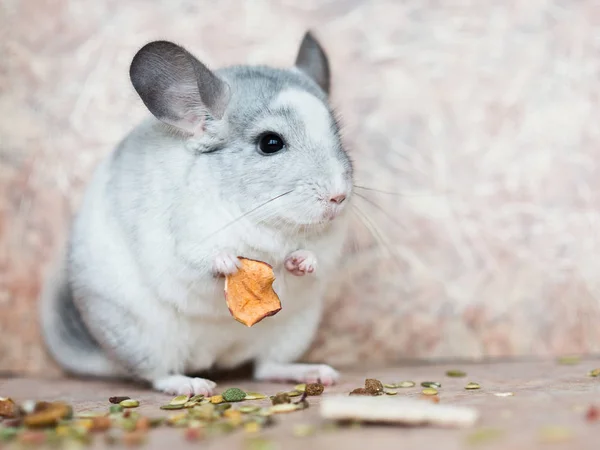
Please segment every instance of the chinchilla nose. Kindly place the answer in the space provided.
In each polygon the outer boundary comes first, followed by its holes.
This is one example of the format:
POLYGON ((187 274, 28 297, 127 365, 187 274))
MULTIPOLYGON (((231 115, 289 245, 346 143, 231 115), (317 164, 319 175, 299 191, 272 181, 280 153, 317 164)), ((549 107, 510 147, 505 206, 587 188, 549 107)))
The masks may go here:
POLYGON ((338 204, 340 204, 346 199, 346 195, 344 194, 337 194, 339 195, 335 195, 330 198, 330 202, 338 204))

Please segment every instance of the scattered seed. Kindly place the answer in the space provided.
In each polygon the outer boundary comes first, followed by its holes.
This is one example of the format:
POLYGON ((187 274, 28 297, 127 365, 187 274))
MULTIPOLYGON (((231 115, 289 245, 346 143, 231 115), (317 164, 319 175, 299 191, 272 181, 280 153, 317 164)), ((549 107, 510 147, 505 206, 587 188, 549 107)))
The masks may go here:
POLYGON ((228 388, 222 395, 222 396, 225 401, 232 402, 236 402, 244 400, 246 396, 246 393, 242 390, 238 388, 228 388))
POLYGON ((422 394, 430 396, 439 394, 438 393, 438 390, 432 387, 429 387, 422 390, 422 394))
POLYGON ((441 383, 437 382, 427 381, 421 383, 421 386, 427 388, 435 388, 437 389, 441 388, 441 383))
POLYGON ((403 381, 399 383, 398 382, 397 387, 402 388, 408 388, 413 387, 417 384, 415 382, 411 381, 403 381))
POLYGON ((302 408, 297 405, 299 404, 291 403, 288 403, 284 404, 278 404, 270 407, 270 411, 275 414, 282 413, 286 413, 294 411, 301 409, 302 408))
POLYGON ((254 392, 248 392, 247 394, 246 392, 245 400, 258 400, 267 398, 267 396, 266 395, 254 392))
POLYGON ((318 396, 322 394, 324 390, 324 385, 320 383, 309 383, 311 384, 307 384, 304 392, 309 396, 318 396))
POLYGON ((365 389, 369 394, 373 395, 377 395, 381 393, 383 393, 383 385, 380 380, 372 379, 366 379, 365 382, 365 389))
POLYGON ((400 387, 396 384, 383 384, 383 387, 389 389, 394 389, 400 387))
POLYGON ((543 442, 550 443, 565 441, 571 439, 572 435, 572 431, 567 428, 559 426, 549 426, 543 427, 540 431, 540 438, 543 442))
POLYGON ((303 392, 305 391, 307 385, 305 384, 299 384, 295 386, 294 390, 295 390, 302 393, 303 392))
POLYGON ((127 399, 125 400, 124 400, 119 403, 122 407, 127 408, 134 408, 139 406, 139 401, 131 399, 127 399))
POLYGON ((286 394, 290 397, 295 397, 299 396, 303 394, 303 392, 295 391, 290 391, 286 394))
POLYGON ((467 436, 467 444, 481 444, 490 442, 499 439, 504 434, 504 430, 493 428, 484 428, 477 430, 467 436))
POLYGON ((349 395, 372 395, 364 388, 358 388, 351 391, 349 395))
POLYGON ((449 370, 446 372, 446 376, 451 377, 465 377, 466 375, 467 374, 463 371, 459 370, 449 370))
POLYGON ((397 391, 391 391, 387 390, 386 389, 385 394, 390 395, 397 395, 397 391))
POLYGON ((591 370, 588 374, 588 376, 593 377, 600 377, 600 368, 598 368, 591 370))
POLYGON ((480 389, 480 385, 477 383, 473 382, 469 382, 465 387, 466 390, 475 390, 480 389))
POLYGON ((586 420, 590 422, 598 421, 600 418, 600 409, 594 406, 590 406, 586 413, 586 420))
POLYGON ((557 360, 558 364, 565 365, 575 365, 580 363, 581 359, 581 357, 576 355, 566 355, 568 356, 563 356, 558 358, 557 360))
POLYGON ((179 410, 184 408, 184 405, 178 404, 180 405, 167 404, 165 405, 160 406, 160 409, 165 410, 179 410))
POLYGON ((316 431, 314 426, 305 424, 298 424, 294 426, 293 431, 293 435, 296 437, 305 437, 313 435, 316 431))
POLYGON ((129 400, 131 398, 127 396, 114 396, 109 398, 109 402, 113 404, 118 404, 125 400, 129 400))
POLYGON ((188 402, 188 398, 190 398, 186 395, 181 395, 172 399, 169 403, 171 405, 184 405, 188 402))
POLYGON ((273 405, 291 403, 291 399, 287 393, 279 393, 274 396, 271 397, 272 406, 273 405))
POLYGON ((223 403, 224 401, 224 399, 222 395, 212 395, 214 396, 210 397, 210 401, 212 404, 216 404, 223 403))

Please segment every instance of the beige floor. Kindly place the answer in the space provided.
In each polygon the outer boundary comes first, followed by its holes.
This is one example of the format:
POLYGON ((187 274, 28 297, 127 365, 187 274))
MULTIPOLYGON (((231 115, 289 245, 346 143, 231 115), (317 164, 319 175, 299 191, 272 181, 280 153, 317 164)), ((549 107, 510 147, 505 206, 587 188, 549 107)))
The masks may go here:
MULTIPOLYGON (((600 407, 600 378, 587 377, 588 370, 600 366, 600 359, 582 361, 576 365, 559 365, 553 361, 525 363, 521 362, 468 365, 454 364, 419 366, 401 366, 390 368, 345 371, 342 382, 334 388, 327 389, 325 395, 334 392, 347 392, 362 385, 365 377, 374 377, 386 382, 406 380, 442 382, 441 402, 474 406, 481 411, 481 421, 475 429, 457 430, 429 428, 409 428, 386 426, 364 426, 360 428, 320 432, 313 436, 301 438, 293 435, 294 424, 319 424, 319 397, 310 397, 310 408, 304 411, 286 415, 279 415, 275 426, 263 432, 271 445, 260 450, 314 449, 318 448, 369 449, 389 448, 400 449, 447 449, 472 448, 501 449, 538 449, 549 448, 587 449, 600 448, 600 420, 592 423, 585 420, 585 412, 590 405, 595 404, 600 407), (541 430, 548 426, 564 426, 572 436, 561 442, 545 442, 541 430), (485 442, 472 442, 474 431, 481 428, 492 428, 502 431, 496 437, 485 442), (468 373, 467 378, 447 378, 444 371, 452 368, 460 368, 468 373), (480 383, 482 389, 478 391, 466 391, 463 386, 470 380, 480 383), (497 397, 494 392, 515 392, 513 397, 497 397)), ((114 395, 128 395, 141 401, 140 411, 149 415, 161 415, 158 405, 165 403, 170 397, 129 385, 62 379, 13 379, 0 379, 0 396, 10 396, 19 401, 30 398, 50 400, 61 399, 72 403, 77 411, 103 410, 108 406, 107 397, 114 395)), ((211 449, 252 448, 243 432, 194 444, 186 443, 182 430, 161 428, 151 432, 146 448, 188 448, 199 447, 211 449)), ((242 380, 219 383, 219 391, 233 385, 271 395, 285 386, 266 383, 257 383, 242 380)), ((402 395, 419 396, 418 388, 402 390, 402 395)), ((94 443, 94 448, 103 448, 103 441, 99 439, 94 443)))

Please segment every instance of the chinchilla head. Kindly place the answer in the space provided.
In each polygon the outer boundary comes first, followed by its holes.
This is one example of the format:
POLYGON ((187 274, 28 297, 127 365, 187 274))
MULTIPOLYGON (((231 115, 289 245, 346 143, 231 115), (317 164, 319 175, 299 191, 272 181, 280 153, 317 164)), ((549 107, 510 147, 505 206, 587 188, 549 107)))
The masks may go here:
MULTIPOLYGON (((261 66, 235 66, 212 71, 182 47, 166 41, 151 42, 140 49, 132 61, 130 75, 133 85, 146 106, 155 117, 174 129, 186 140, 186 147, 200 160, 190 166, 190 179, 194 179, 194 170, 198 169, 198 177, 206 177, 209 172, 211 179, 201 181, 217 187, 222 202, 235 205, 243 212, 256 210, 255 219, 269 225, 297 230, 302 227, 323 226, 344 212, 352 191, 352 164, 341 144, 338 125, 328 103, 330 79, 328 60, 322 48, 311 34, 307 33, 302 41, 293 67, 284 69, 261 66)), ((187 194, 202 196, 202 183, 189 183, 188 188, 196 191, 187 194)))

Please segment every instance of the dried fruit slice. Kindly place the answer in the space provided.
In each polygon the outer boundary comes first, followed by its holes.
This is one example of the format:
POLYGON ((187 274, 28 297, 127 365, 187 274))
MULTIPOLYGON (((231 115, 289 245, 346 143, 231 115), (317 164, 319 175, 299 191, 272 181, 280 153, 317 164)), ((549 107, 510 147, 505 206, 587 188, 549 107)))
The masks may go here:
POLYGON ((236 274, 227 276, 225 282, 225 296, 228 307, 233 317, 242 324, 251 327, 265 318, 273 315, 281 310, 281 304, 279 298, 272 287, 275 277, 271 266, 263 262, 240 257, 241 267, 236 274))

